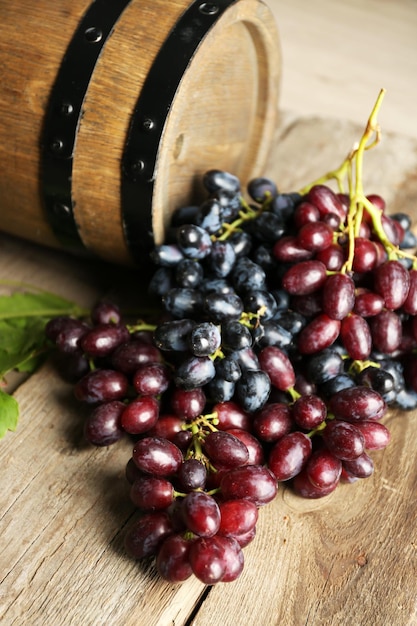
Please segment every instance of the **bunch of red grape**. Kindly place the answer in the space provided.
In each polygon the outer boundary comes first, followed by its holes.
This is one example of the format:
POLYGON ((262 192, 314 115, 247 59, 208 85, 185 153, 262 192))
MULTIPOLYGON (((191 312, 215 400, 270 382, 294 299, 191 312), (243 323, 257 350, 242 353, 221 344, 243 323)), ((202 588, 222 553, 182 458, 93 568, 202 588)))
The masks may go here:
POLYGON ((331 493, 340 482, 351 482, 370 476, 375 468, 369 451, 385 448, 391 435, 381 420, 389 406, 405 409, 417 408, 417 361, 413 354, 417 344, 417 261, 411 251, 417 243, 407 214, 388 215, 382 197, 360 194, 360 180, 349 194, 335 192, 320 182, 301 193, 280 193, 273 181, 264 177, 251 180, 247 187, 249 203, 244 200, 239 179, 227 172, 212 169, 203 177, 208 199, 199 205, 183 207, 174 214, 165 244, 154 247, 151 256, 156 268, 148 289, 162 306, 157 322, 126 325, 116 304, 102 301, 93 308, 90 321, 56 317, 45 329, 48 337, 64 355, 75 384, 75 397, 93 407, 85 425, 85 438, 94 445, 108 446, 127 434, 133 438, 133 451, 126 468, 131 500, 141 513, 125 534, 126 551, 135 559, 154 556, 160 576, 174 583, 195 575, 206 584, 236 580, 243 568, 243 549, 255 536, 259 508, 275 498, 279 482, 286 482, 301 496, 318 499, 331 493))
MULTIPOLYGON (((307 195, 279 194, 271 180, 254 179, 247 189, 258 205, 242 205, 239 180, 226 172, 210 171, 204 179, 211 197, 202 205, 181 210, 172 219, 176 239, 154 249, 152 256, 158 266, 149 289, 160 296, 166 312, 159 324, 126 326, 115 303, 101 302, 92 310, 90 321, 58 317, 49 323, 45 332, 65 356, 75 379, 75 397, 93 407, 84 427, 87 441, 105 447, 128 433, 136 440, 126 469, 132 503, 143 513, 125 534, 126 549, 135 559, 155 555, 158 571, 167 581, 178 582, 194 574, 206 584, 234 580, 243 569, 243 547, 254 538, 259 507, 274 499, 279 481, 289 481, 296 492, 306 497, 322 497, 333 491, 341 480, 349 482, 372 475, 373 463, 368 451, 386 447, 391 435, 381 421, 388 404, 413 409, 417 404, 417 379, 415 367, 407 367, 408 381, 404 375, 404 360, 409 360, 417 338, 417 271, 410 267, 407 254, 391 260, 366 217, 355 240, 352 271, 345 271, 350 245, 344 228, 348 213, 347 199, 318 184, 307 195), (231 222, 225 222, 222 201, 230 213, 231 222)), ((373 196, 372 202, 380 212, 392 247, 415 245, 409 222, 403 215, 386 216, 381 199, 373 196)))

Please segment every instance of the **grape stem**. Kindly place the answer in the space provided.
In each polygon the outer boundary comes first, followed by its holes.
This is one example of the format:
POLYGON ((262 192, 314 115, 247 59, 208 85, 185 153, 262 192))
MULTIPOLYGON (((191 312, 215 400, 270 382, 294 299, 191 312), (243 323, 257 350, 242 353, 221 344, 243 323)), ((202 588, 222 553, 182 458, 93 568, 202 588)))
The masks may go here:
POLYGON ((347 274, 352 273, 355 249, 355 239, 359 237, 363 216, 365 209, 371 220, 373 230, 385 249, 389 260, 395 260, 401 257, 411 259, 414 267, 417 267, 417 259, 414 255, 400 249, 389 240, 383 226, 382 213, 365 195, 363 185, 363 164, 365 151, 373 148, 381 141, 381 130, 377 119, 386 90, 381 88, 372 110, 363 133, 360 139, 351 150, 340 166, 324 175, 299 191, 303 195, 307 194, 314 186, 326 183, 331 180, 335 180, 340 193, 345 193, 345 180, 346 178, 349 198, 349 208, 347 213, 345 225, 341 225, 348 237, 348 253, 346 261, 339 272, 347 274))

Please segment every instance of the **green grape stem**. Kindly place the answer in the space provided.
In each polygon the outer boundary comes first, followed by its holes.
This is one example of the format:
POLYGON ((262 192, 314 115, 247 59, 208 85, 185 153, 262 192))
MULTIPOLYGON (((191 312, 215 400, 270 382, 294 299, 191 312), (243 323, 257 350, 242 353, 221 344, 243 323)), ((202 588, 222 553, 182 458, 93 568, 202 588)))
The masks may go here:
POLYGON ((366 197, 363 186, 363 164, 365 151, 373 148, 381 141, 381 130, 377 119, 386 90, 381 88, 360 140, 354 146, 340 166, 324 175, 300 190, 300 195, 305 195, 315 186, 332 180, 336 181, 340 193, 345 193, 346 181, 349 198, 349 206, 345 224, 341 224, 341 230, 345 232, 348 238, 348 252, 346 261, 340 271, 348 274, 352 272, 355 248, 355 239, 359 236, 364 210, 368 213, 372 223, 373 231, 386 250, 389 260, 395 260, 399 258, 407 258, 413 260, 413 267, 417 269, 417 259, 415 255, 400 249, 389 240, 383 227, 381 211, 366 197))

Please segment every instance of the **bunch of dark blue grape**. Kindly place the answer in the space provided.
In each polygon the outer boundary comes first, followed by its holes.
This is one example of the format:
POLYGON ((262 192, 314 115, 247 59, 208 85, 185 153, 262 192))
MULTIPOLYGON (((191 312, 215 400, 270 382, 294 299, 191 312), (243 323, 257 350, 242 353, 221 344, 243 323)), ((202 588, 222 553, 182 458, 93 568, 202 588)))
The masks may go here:
POLYGON ((194 575, 207 584, 234 580, 243 569, 243 547, 254 538, 258 508, 275 498, 280 481, 290 485, 297 494, 311 499, 327 496, 342 482, 350 483, 372 475, 375 467, 370 452, 385 448, 391 435, 381 420, 389 407, 408 409, 417 408, 417 268, 417 261, 410 250, 416 245, 409 218, 404 213, 388 216, 381 196, 367 196, 357 211, 349 197, 322 184, 315 184, 304 193, 280 193, 272 180, 256 177, 247 185, 247 202, 239 180, 227 171, 211 170, 203 178, 208 197, 199 205, 183 207, 174 213, 165 243, 154 248, 150 257, 156 267, 148 291, 160 302, 161 315, 155 324, 126 325, 116 305, 102 301, 93 309, 90 321, 59 318, 48 323, 47 335, 65 356, 75 378, 75 396, 92 407, 85 424, 85 437, 90 443, 104 447, 127 435, 134 439, 132 455, 125 467, 132 501, 140 513, 125 535, 126 551, 135 558, 155 556, 159 574, 173 583, 194 575), (358 224, 351 228, 353 213, 358 224))

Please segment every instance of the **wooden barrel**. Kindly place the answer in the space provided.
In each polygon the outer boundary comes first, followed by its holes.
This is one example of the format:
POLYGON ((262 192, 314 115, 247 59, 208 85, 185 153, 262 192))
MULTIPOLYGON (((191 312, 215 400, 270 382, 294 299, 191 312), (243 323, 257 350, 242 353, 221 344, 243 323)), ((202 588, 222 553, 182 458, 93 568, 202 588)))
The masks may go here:
POLYGON ((1 230, 45 245, 86 251, 114 263, 140 262, 152 241, 161 242, 172 210, 197 198, 202 174, 210 168, 223 168, 238 175, 243 182, 263 171, 276 122, 280 71, 280 53, 276 26, 269 8, 259 0, 217 0, 213 2, 191 2, 184 0, 39 0, 22 0, 17 4, 11 0, 2 0, 0 7, 0 69, 2 93, 0 100, 1 230))

